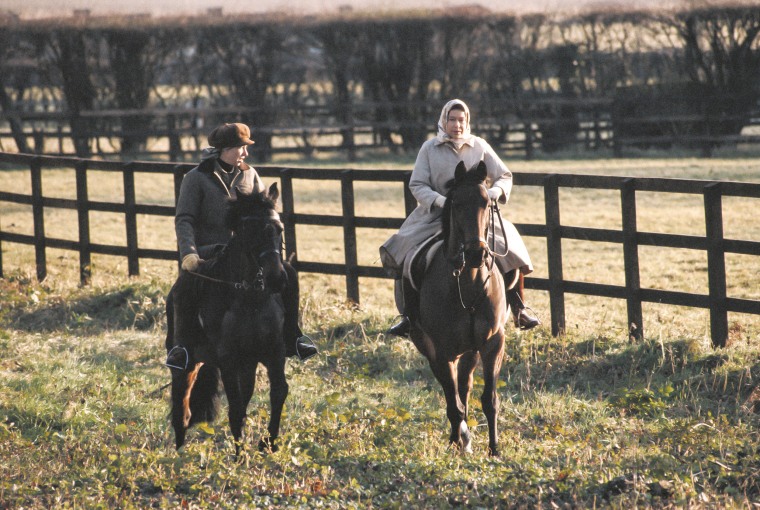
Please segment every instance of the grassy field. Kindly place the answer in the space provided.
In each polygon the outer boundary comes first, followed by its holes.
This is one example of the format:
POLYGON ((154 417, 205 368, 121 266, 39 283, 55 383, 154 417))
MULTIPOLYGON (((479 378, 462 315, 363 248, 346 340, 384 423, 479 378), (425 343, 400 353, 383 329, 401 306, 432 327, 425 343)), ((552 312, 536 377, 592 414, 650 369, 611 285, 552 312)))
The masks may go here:
MULTIPOLYGON (((408 341, 383 335, 395 314, 389 280, 361 280, 362 306, 346 305, 341 278, 302 274, 304 328, 321 348, 321 356, 306 363, 288 362, 289 387, 280 452, 264 455, 251 446, 235 459, 226 420, 192 429, 186 448, 176 453, 168 417, 168 370, 163 367, 164 296, 177 272, 175 264, 143 262, 140 277, 127 279, 125 260, 102 256, 94 260, 92 286, 79 288, 76 253, 48 250, 49 278, 41 283, 33 280, 33 250, 3 243, 4 278, 0 285, 0 508, 254 508, 258 507, 349 508, 504 508, 646 507, 751 508, 760 506, 760 319, 731 314, 729 347, 711 349, 707 311, 645 304, 646 338, 637 344, 627 341, 624 302, 568 295, 568 333, 554 339, 546 326, 525 334, 508 329, 507 358, 501 374, 500 459, 486 457, 487 431, 478 398, 483 380, 477 376, 470 420, 474 433, 474 455, 462 456, 448 448, 443 396, 424 360, 408 341)), ((756 159, 643 160, 513 162, 514 172, 558 172, 744 180, 758 180, 760 164, 756 159)), ((663 249, 641 254, 644 286, 706 293, 706 259, 702 253, 663 249)), ((705 223, 699 198, 641 196, 638 223, 642 230, 703 235, 705 223)), ((562 243, 566 278, 622 284, 621 248, 602 243, 562 243)), ((561 195, 563 224, 619 228, 619 196, 599 192, 561 195)), ((298 233, 300 259, 341 261, 341 231, 311 229, 298 233)), ((758 299, 760 293, 759 257, 728 257, 729 295, 758 299)), ((399 186, 358 188, 358 214, 402 216, 399 186)), ((723 205, 727 237, 760 240, 760 226, 751 200, 723 205)), ((297 212, 339 212, 339 195, 334 186, 296 183, 297 212)), ((517 223, 543 222, 541 190, 517 188, 505 215, 517 223)), ((267 429, 267 379, 261 370, 245 433, 253 446, 267 429)), ((152 223, 142 217, 140 245, 172 248, 171 221, 152 223)), ((117 215, 90 218, 100 242, 123 243, 123 227, 117 215)), ((43 177, 45 195, 72 196, 73 171, 47 171, 43 177)), ((29 209, 2 204, 0 219, 4 230, 30 231, 29 209)), ((377 264, 377 247, 391 232, 360 232, 360 263, 377 264)), ((166 182, 138 182, 138 201, 172 203, 166 182)), ((0 190, 28 191, 28 175, 21 170, 0 170, 0 190)), ((539 276, 547 275, 544 240, 527 238, 539 276)), ((77 236, 66 213, 51 212, 46 219, 61 230, 57 237, 77 236)), ((532 290, 529 302, 548 323, 548 296, 532 290)), ((118 179, 91 192, 92 200, 109 200, 120 189, 118 179)), ((410 160, 394 159, 351 167, 410 168, 410 160)))

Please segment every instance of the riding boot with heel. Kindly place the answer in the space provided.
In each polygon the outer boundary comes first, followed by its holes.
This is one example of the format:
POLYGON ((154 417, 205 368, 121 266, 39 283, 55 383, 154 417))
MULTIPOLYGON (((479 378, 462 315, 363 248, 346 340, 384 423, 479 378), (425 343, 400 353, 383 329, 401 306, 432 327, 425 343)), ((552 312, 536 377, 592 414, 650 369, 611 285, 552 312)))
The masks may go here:
POLYGON ((386 334, 404 337, 409 337, 411 330, 413 320, 415 320, 419 312, 419 293, 412 287, 411 282, 405 278, 397 283, 402 287, 404 306, 403 305, 404 312, 399 322, 394 325, 386 331, 386 334))
POLYGON ((295 340, 295 353, 301 361, 305 361, 310 358, 317 355, 319 352, 316 346, 308 336, 301 333, 295 340))
MULTIPOLYGON (((512 289, 506 291, 506 297, 514 318, 514 323, 517 328, 521 330, 529 330, 541 324, 541 322, 532 310, 524 305, 524 276, 520 273, 516 282, 512 289)), ((507 282, 509 274, 504 277, 507 282)))

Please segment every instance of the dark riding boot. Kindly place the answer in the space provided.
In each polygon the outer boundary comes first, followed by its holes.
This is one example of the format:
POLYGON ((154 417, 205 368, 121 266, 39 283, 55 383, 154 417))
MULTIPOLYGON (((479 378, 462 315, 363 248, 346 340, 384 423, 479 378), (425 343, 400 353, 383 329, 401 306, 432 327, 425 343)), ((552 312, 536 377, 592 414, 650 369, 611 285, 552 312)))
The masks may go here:
POLYGON ((404 278, 400 283, 402 287, 404 306, 404 313, 400 321, 387 330, 386 334, 404 337, 409 337, 411 331, 412 321, 415 320, 419 312, 419 294, 412 286, 408 279, 404 278))
POLYGON ((302 362, 320 353, 310 338, 303 333, 298 324, 300 294, 298 276, 290 261, 283 261, 283 265, 288 277, 288 283, 281 291, 281 295, 284 307, 284 315, 283 336, 286 346, 286 357, 298 357, 302 362))
POLYGON ((319 351, 312 341, 308 336, 301 334, 295 341, 295 353, 301 361, 305 361, 310 358, 317 355, 319 351))
POLYGON ((411 322, 409 318, 405 315, 403 315, 398 323, 394 325, 387 330, 386 334, 398 336, 403 337, 408 337, 410 333, 411 327, 411 322))
POLYGON ((517 328, 521 330, 529 330, 541 324, 540 321, 533 311, 525 306, 524 301, 524 277, 520 272, 519 278, 514 287, 506 292, 506 297, 514 318, 514 323, 517 328))

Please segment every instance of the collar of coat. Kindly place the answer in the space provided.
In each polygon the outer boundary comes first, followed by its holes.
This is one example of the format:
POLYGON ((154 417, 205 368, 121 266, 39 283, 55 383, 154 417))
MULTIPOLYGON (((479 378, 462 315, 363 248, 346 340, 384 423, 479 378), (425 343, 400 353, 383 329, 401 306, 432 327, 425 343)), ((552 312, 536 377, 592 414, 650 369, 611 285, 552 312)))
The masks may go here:
MULTIPOLYGON (((198 166, 198 171, 208 174, 212 174, 216 169, 219 166, 216 159, 212 158, 213 159, 207 159, 202 161, 198 166)), ((246 171, 252 169, 249 165, 244 162, 238 168, 242 171, 246 171)))
POLYGON ((470 136, 464 140, 455 140, 451 139, 445 140, 435 137, 435 145, 439 145, 448 144, 455 148, 458 152, 465 144, 474 148, 476 136, 470 136))

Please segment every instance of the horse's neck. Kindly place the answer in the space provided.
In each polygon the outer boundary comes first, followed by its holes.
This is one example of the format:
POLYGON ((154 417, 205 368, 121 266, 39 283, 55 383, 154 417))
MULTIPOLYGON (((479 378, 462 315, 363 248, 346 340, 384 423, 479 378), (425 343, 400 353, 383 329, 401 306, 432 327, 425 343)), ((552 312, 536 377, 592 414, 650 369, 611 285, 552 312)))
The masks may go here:
POLYGON ((220 273, 224 273, 230 280, 238 282, 246 278, 246 274, 245 267, 247 266, 242 248, 237 237, 233 236, 223 251, 219 254, 219 258, 217 262, 217 269, 220 273))

